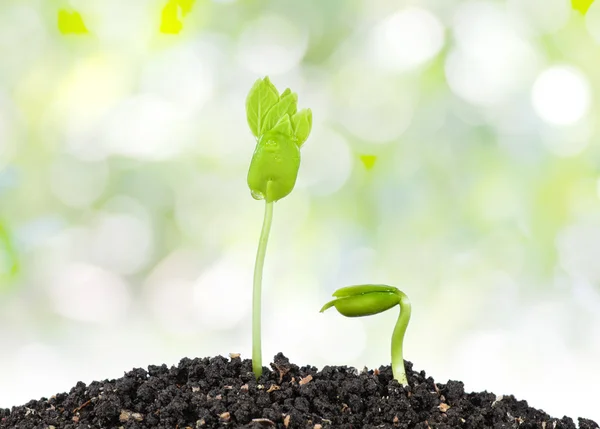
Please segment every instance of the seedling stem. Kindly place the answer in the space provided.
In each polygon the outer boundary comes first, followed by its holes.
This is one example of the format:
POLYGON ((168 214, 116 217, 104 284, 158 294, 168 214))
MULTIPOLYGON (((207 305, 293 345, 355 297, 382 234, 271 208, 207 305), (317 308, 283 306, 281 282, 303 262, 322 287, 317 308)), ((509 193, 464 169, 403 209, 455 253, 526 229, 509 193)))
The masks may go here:
POLYGON ((265 209, 262 228, 257 251, 255 265, 253 284, 253 303, 252 336, 253 341, 252 352, 252 364, 254 373, 258 379, 262 373, 262 354, 261 331, 261 297, 263 270, 267 246, 272 222, 273 210, 273 202, 269 197, 269 192, 272 182, 268 181, 266 186, 267 194, 265 197, 265 209))
POLYGON ((405 370, 403 355, 403 342, 411 314, 411 304, 406 294, 399 290, 395 293, 399 296, 400 313, 393 332, 392 337, 391 351, 392 357, 392 370, 395 378, 401 385, 408 385, 408 382, 405 370))

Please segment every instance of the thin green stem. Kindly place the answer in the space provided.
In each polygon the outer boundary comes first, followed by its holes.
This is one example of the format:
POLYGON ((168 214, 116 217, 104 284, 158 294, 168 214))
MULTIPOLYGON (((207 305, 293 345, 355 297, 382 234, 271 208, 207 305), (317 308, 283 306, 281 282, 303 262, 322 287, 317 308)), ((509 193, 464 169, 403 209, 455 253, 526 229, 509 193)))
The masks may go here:
POLYGON ((252 330, 252 363, 253 371, 257 379, 262 375, 262 356, 261 333, 261 296, 263 269, 267 245, 272 222, 273 208, 273 201, 269 199, 271 181, 267 182, 265 200, 265 209, 262 228, 257 251, 255 264, 253 284, 253 301, 252 330))
POLYGON ((399 290, 396 292, 399 297, 400 313, 392 335, 392 344, 391 348, 392 354, 392 369, 394 377, 398 382, 405 386, 408 385, 403 356, 403 343, 404 337, 411 315, 411 303, 407 296, 399 290))

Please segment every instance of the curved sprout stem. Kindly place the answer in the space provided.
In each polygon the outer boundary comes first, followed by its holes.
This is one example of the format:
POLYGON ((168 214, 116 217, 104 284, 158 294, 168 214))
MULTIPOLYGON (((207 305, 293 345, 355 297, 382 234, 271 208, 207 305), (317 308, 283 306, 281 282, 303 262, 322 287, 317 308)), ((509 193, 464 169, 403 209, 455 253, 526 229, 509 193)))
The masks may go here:
POLYGON ((400 313, 392 334, 391 350, 393 378, 404 386, 408 385, 403 356, 403 341, 411 316, 411 304, 406 294, 394 287, 385 285, 366 284, 346 287, 336 290, 333 294, 335 299, 325 304, 319 312, 323 312, 332 307, 336 308, 339 313, 347 317, 362 317, 380 313, 399 305, 400 313))
POLYGON ((405 334, 411 315, 411 304, 406 294, 398 290, 396 292, 399 298, 400 313, 392 335, 391 353, 392 355, 392 369, 394 377, 399 383, 405 386, 408 385, 403 356, 403 342, 405 334))
POLYGON ((273 210, 273 201, 269 199, 269 193, 271 181, 267 182, 265 200, 265 209, 262 228, 256 256, 253 283, 253 293, 252 336, 252 365, 256 380, 262 375, 262 356, 261 333, 261 295, 263 271, 264 263, 272 220, 273 210))

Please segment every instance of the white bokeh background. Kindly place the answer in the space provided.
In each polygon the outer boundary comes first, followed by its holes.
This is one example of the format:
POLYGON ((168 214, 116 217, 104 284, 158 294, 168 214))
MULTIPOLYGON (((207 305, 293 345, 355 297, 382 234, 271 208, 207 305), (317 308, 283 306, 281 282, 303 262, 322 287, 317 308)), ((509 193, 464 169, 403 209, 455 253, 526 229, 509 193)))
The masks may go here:
POLYGON ((440 382, 462 379, 468 390, 512 394, 553 415, 600 419, 594 388, 600 381, 600 146, 597 59, 600 52, 600 3, 595 2, 584 17, 565 0, 439 1, 197 1, 179 36, 158 33, 161 2, 74 1, 92 34, 64 37, 55 28, 57 4, 25 0, 0 4, 0 396, 0 408, 69 390, 76 382, 118 377, 132 368, 234 352, 250 357, 251 278, 263 207, 250 197, 245 180, 254 142, 245 122, 244 101, 252 82, 267 73, 279 88, 290 87, 299 94, 299 105, 314 110, 313 133, 303 149, 300 175, 294 193, 277 203, 265 269, 263 335, 264 361, 281 351, 297 364, 376 366, 389 363, 389 340, 396 313, 355 320, 317 311, 335 289, 348 284, 387 283, 401 287, 413 301, 413 318, 406 338, 405 357, 440 382), (377 155, 375 167, 368 171, 359 159, 362 154, 377 155))

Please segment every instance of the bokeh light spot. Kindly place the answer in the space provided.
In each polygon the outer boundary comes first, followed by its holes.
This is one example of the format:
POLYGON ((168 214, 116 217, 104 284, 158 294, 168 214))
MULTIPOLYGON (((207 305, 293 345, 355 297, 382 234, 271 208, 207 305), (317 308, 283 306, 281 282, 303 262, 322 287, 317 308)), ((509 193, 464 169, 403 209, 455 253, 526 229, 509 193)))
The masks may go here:
POLYGON ((152 253, 153 247, 153 239, 151 226, 148 221, 132 214, 124 213, 104 213, 99 216, 90 239, 91 255, 92 260, 101 266, 121 274, 134 274, 146 265, 152 253))
POLYGON ((72 207, 86 207, 93 203, 102 193, 106 186, 109 172, 106 163, 102 161, 98 162, 81 162, 72 158, 63 158, 56 161, 52 166, 50 181, 51 188, 55 195, 66 205, 72 207))
POLYGON ((376 26, 371 35, 370 41, 367 45, 369 54, 382 68, 400 71, 416 68, 434 57, 442 49, 444 42, 444 28, 435 15, 425 9, 415 8, 409 8, 395 13, 376 26))
POLYGON ((445 70, 448 83, 453 92, 470 103, 478 105, 492 105, 502 103, 518 91, 535 69, 536 61, 535 51, 516 32, 505 11, 496 3, 478 1, 462 3, 457 9, 454 18, 453 27, 456 44, 446 59, 445 70))
POLYGON ((575 124, 558 128, 554 127, 546 130, 542 133, 543 143, 552 153, 562 157, 571 157, 579 154, 588 147, 593 134, 590 121, 580 121, 575 124))
MULTIPOLYGON (((12 129, 9 119, 8 109, 4 109, 0 98, 0 175, 6 171, 1 169, 10 161, 15 151, 15 145, 14 141, 11 137, 12 129)), ((0 178, 0 189, 2 186, 2 181, 0 178)))
POLYGON ((55 127, 65 128, 66 134, 66 145, 70 153, 78 158, 85 160, 103 160, 106 155, 106 150, 97 140, 102 131, 98 129, 107 115, 119 102, 128 89, 129 81, 129 73, 118 58, 101 55, 84 58, 73 66, 57 84, 56 92, 57 96, 46 116, 44 125, 51 129, 55 127))
POLYGON ((0 403, 13 404, 28 402, 33 397, 43 396, 48 397, 56 393, 58 389, 67 389, 74 382, 69 378, 70 369, 66 361, 64 352, 57 347, 49 344, 38 342, 27 342, 14 350, 12 357, 4 366, 6 373, 1 373, 3 381, 11 389, 0 389, 0 403), (53 368, 51 372, 47 370, 53 368))
POLYGON ((357 360, 365 352, 367 344, 367 338, 366 331, 363 320, 356 318, 349 320, 339 315, 335 309, 321 315, 322 321, 322 328, 315 331, 312 340, 314 342, 317 353, 320 358, 329 364, 342 365, 348 365, 357 360))
POLYGON ((96 266, 82 263, 75 263, 63 267, 49 284, 49 293, 51 302, 55 310, 65 317, 80 321, 100 323, 113 323, 124 317, 130 302, 130 297, 128 286, 123 279, 112 273, 96 266))
POLYGON ((597 44, 600 44, 600 1, 594 2, 586 13, 585 22, 588 33, 590 34, 597 44))
POLYGON ((534 109, 541 119, 552 125, 569 125, 578 121, 587 114, 591 103, 591 95, 590 86, 586 77, 577 69, 571 66, 561 66, 551 67, 543 71, 536 79, 531 92, 531 98, 534 109))
POLYGON ((357 70, 354 66, 350 66, 338 74, 336 83, 340 91, 336 111, 340 124, 354 136, 367 142, 383 144, 392 142, 401 136, 407 129, 411 123, 414 114, 415 90, 395 80, 386 78, 380 75, 364 79, 364 71, 357 70))
POLYGON ((114 0, 103 0, 101 1, 90 1, 78 2, 78 8, 85 17, 86 23, 93 32, 95 39, 100 47, 108 47, 112 52, 120 51, 130 55, 130 60, 148 51, 151 39, 158 33, 158 17, 159 9, 145 2, 114 0))
POLYGON ((158 263, 147 277, 142 290, 148 307, 161 329, 173 335, 184 336, 198 331, 198 324, 196 318, 196 310, 193 298, 194 284, 202 265, 200 256, 195 252, 184 250, 177 250, 166 257, 158 263), (173 318, 173 313, 176 309, 178 316, 173 318))
POLYGON ((159 96, 163 99, 171 101, 188 112, 194 112, 202 107, 210 98, 213 92, 215 78, 212 63, 212 53, 208 49, 203 50, 199 56, 197 44, 184 44, 154 55, 143 69, 141 80, 141 86, 143 91, 159 96))
POLYGON ((298 176, 297 188, 309 187, 311 192, 317 195, 329 195, 340 189, 349 178, 352 166, 352 156, 347 141, 340 135, 332 131, 320 129, 321 130, 314 130, 310 138, 310 143, 303 146, 301 174, 298 176))
POLYGON ((101 136, 101 142, 109 153, 147 160, 160 160, 172 158, 181 152, 184 142, 180 137, 184 129, 180 113, 173 104, 156 97, 148 95, 140 95, 123 101, 117 108, 112 111, 106 122, 104 131, 101 136))
POLYGON ((571 8, 568 0, 508 0, 506 3, 510 14, 514 17, 518 26, 518 30, 526 33, 541 34, 551 34, 563 27, 570 17, 571 12, 571 8))
POLYGON ((287 72, 299 64, 306 51, 308 44, 308 35, 292 22, 280 16, 274 15, 262 16, 249 24, 240 36, 238 50, 238 57, 243 66, 254 73, 261 75, 275 75, 287 72))
POLYGON ((244 319, 251 309, 250 300, 252 290, 248 280, 252 278, 252 261, 248 257, 248 251, 232 251, 206 270, 199 278, 195 284, 193 298, 197 311, 197 317, 202 326, 213 331, 226 330, 235 327, 240 321, 244 319))
POLYGON ((123 64, 116 58, 100 55, 86 58, 75 64, 57 85, 57 98, 55 106, 55 114, 58 118, 67 119, 73 123, 82 122, 86 124, 106 113, 123 94, 126 90, 128 75, 123 68, 123 64))
POLYGON ((566 228, 559 233, 556 243, 560 259, 561 266, 570 274, 576 278, 583 278, 590 282, 596 283, 600 281, 600 265, 597 257, 600 253, 600 226, 595 225, 575 224, 566 228))

